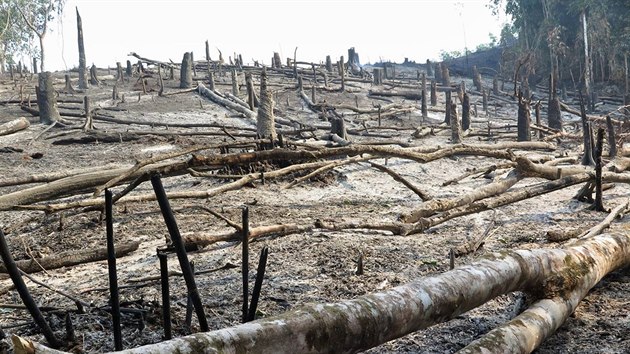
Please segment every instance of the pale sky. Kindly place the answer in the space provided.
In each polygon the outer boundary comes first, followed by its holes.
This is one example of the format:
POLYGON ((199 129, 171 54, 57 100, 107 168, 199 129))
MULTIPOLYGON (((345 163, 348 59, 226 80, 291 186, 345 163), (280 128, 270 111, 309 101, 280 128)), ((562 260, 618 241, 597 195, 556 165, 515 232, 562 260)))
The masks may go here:
POLYGON ((232 0, 203 1, 199 0, 168 1, 164 0, 68 0, 62 21, 57 21, 50 26, 52 32, 47 34, 46 70, 63 70, 78 65, 75 5, 79 7, 82 19, 88 65, 94 63, 99 67, 115 66, 116 61, 137 60, 126 55, 132 51, 152 59, 180 62, 185 51, 193 51, 197 60, 205 57, 205 40, 209 40, 212 59, 218 59, 218 47, 226 60, 235 53, 242 54, 245 63, 251 63, 253 58, 269 65, 274 51, 279 52, 284 62, 298 46, 297 60, 321 62, 329 54, 336 60, 342 55, 347 56, 347 48, 355 47, 362 63, 390 60, 402 63, 405 57, 422 63, 427 59, 438 59, 440 50, 463 50, 465 46, 472 50, 479 44, 489 42, 489 32, 499 35, 505 16, 493 17, 487 6, 489 0, 440 1, 436 0, 395 0, 389 1, 359 0, 232 0))

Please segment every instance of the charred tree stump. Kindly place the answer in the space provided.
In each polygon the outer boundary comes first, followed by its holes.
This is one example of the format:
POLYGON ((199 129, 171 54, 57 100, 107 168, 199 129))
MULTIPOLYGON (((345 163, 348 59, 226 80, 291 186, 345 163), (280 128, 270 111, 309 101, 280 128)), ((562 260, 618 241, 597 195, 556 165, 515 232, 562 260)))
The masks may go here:
POLYGON ((339 75, 341 79, 341 92, 344 92, 345 90, 345 77, 344 62, 344 58, 342 55, 338 64, 339 75))
POLYGON ((210 52, 209 43, 207 39, 205 42, 205 58, 208 63, 211 61, 210 52))
POLYGON ((87 69, 83 36, 82 21, 77 6, 76 9, 77 23, 78 39, 79 61, 78 74, 79 72, 79 80, 78 85, 79 89, 84 90, 88 88, 87 69))
POLYGON ((215 91, 215 84, 214 75, 213 71, 209 68, 208 69, 208 87, 211 91, 215 91))
MULTIPOLYGON (((539 128, 541 125, 541 103, 542 102, 538 101, 535 106, 535 112, 536 124, 539 128)), ((542 131, 538 130, 538 138, 541 139, 542 139, 543 135, 542 131)))
POLYGON ((11 254, 3 231, 0 228, 0 255, 15 286, 17 291, 25 306, 33 318, 34 321, 40 329, 51 347, 56 348, 61 347, 63 344, 55 335, 33 298, 32 298, 16 264, 11 254))
POLYGON ((232 86, 232 91, 233 95, 238 97, 240 95, 240 91, 238 81, 238 75, 235 68, 231 70, 232 86))
POLYGON ((333 71, 333 69, 331 57, 332 56, 328 55, 326 57, 326 62, 325 67, 326 65, 326 71, 330 73, 334 72, 333 71))
POLYGON ((488 113, 488 93, 486 89, 483 89, 482 92, 482 107, 487 116, 488 113))
POLYGON ((300 92, 300 94, 303 90, 303 80, 301 76, 298 76, 297 79, 297 84, 298 92, 300 92))
POLYGON ((253 81, 251 73, 246 73, 245 76, 246 83, 247 97, 247 102, 250 109, 250 110, 254 111, 255 107, 255 94, 253 81))
POLYGON ((427 59, 426 62, 426 75, 428 76, 432 76, 434 75, 433 70, 433 65, 429 59, 427 59))
POLYGON ((382 85, 383 70, 380 68, 374 68, 373 71, 373 84, 379 86, 377 85, 382 85))
POLYGON ((586 113, 585 105, 582 99, 580 99, 580 103, 581 119, 583 131, 583 138, 584 154, 581 161, 582 165, 588 166, 592 166, 595 164, 592 153, 593 151, 591 132, 590 122, 588 120, 586 113))
POLYGON ((33 58, 33 73, 36 74, 38 73, 37 62, 37 58, 33 58))
POLYGON ((615 132, 611 117, 610 116, 606 116, 606 120, 608 136, 609 152, 609 158, 613 158, 617 156, 617 148, 616 141, 615 132))
POLYGON ((557 94, 556 84, 553 75, 550 75, 550 83, 549 87, 550 93, 550 99, 548 105, 548 109, 547 113, 548 119, 548 126, 554 129, 562 130, 563 123, 562 122, 560 103, 557 94))
POLYGON ((116 63, 117 69, 117 78, 116 78, 118 82, 124 83, 124 78, 122 66, 120 62, 118 62, 116 63))
POLYGON ((447 66, 443 61, 441 64, 440 62, 440 66, 442 81, 443 85, 448 87, 451 84, 450 79, 450 75, 449 70, 447 66))
POLYGON ((273 110, 274 103, 271 90, 267 86, 267 73, 264 67, 261 74, 260 93, 260 104, 257 117, 257 134, 263 139, 269 139, 275 141, 276 139, 275 122, 273 110))
POLYGON ((437 104, 437 85, 435 80, 431 80, 430 87, 430 102, 431 106, 436 106, 437 104))
POLYGON ((518 141, 531 141, 530 122, 530 103, 528 99, 523 97, 523 95, 519 92, 518 99, 518 116, 517 127, 518 131, 517 138, 518 141))
POLYGON ((451 123, 451 116, 452 110, 450 109, 451 105, 451 92, 446 90, 445 94, 446 98, 445 99, 445 117, 444 122, 447 126, 452 124, 451 123))
POLYGON ((203 306, 190 265, 183 240, 180 233, 174 216, 164 189, 159 175, 152 175, 151 182, 159 204, 179 261, 181 270, 183 274, 188 291, 188 295, 191 299, 194 305, 201 331, 205 333, 209 329, 203 306))
POLYGON ((494 95, 499 95, 500 91, 499 87, 498 78, 496 75, 493 79, 493 89, 492 91, 494 95))
POLYGON ((426 74, 423 72, 421 76, 421 113, 423 118, 429 117, 428 116, 427 102, 426 85, 426 74))
POLYGON ((435 63, 433 67, 434 74, 434 78, 436 82, 436 83, 441 82, 442 82, 442 73, 440 63, 435 63))
POLYGON ((106 230, 106 237, 108 260, 108 269, 111 309, 112 307, 112 317, 114 337, 115 350, 118 351, 122 350, 122 339, 121 324, 120 307, 118 283, 116 264, 116 260, 113 229, 113 194, 110 189, 105 189, 105 196, 106 230))
POLYGON ((180 78, 180 88, 192 88, 192 69, 191 56, 189 52, 186 52, 183 57, 181 65, 180 78))
POLYGON ((331 120, 331 135, 335 135, 345 141, 348 141, 348 137, 344 119, 340 117, 333 117, 331 120))
POLYGON ((602 185, 602 155, 603 151, 604 129, 599 127, 597 134, 597 139, 595 153, 596 153, 595 166, 596 177, 595 180, 595 199, 593 207, 594 211, 606 211, 603 205, 602 192, 603 194, 602 185))
POLYGON ((273 61, 272 66, 279 69, 282 68, 282 61, 280 56, 278 52, 274 52, 273 57, 273 61))
POLYGON ((9 68, 10 78, 12 80, 16 79, 14 77, 14 69, 13 64, 9 64, 9 68))
MULTIPOLYGON (((450 102, 450 111, 451 139, 451 144, 457 144, 461 143, 461 139, 462 133, 460 123, 457 112, 457 106, 454 102, 450 102)), ((448 107, 446 111, 449 111, 448 107)))
POLYGON ((195 67, 194 55, 192 51, 190 53, 190 63, 192 70, 192 74, 195 76, 193 77, 197 77, 196 66, 195 67))
POLYGON ((95 65, 93 64, 90 68, 90 84, 93 85, 98 85, 99 83, 99 81, 97 77, 97 69, 95 65))
POLYGON ((465 92, 463 96, 462 105, 462 129, 465 131, 469 129, 470 127, 470 99, 469 94, 465 92))
POLYGON ((40 123, 49 125, 60 119, 60 115, 58 111, 52 76, 50 72, 43 72, 38 75, 38 88, 36 88, 37 100, 39 111, 40 123))
POLYGON ((162 316, 164 331, 164 339, 168 340, 172 338, 171 314, 170 313, 170 289, 169 285, 168 264, 168 255, 166 251, 159 249, 157 251, 157 256, 159 260, 160 268, 161 291, 162 297, 162 316))
MULTIPOLYGON (((126 63, 126 76, 128 77, 132 77, 133 75, 133 68, 130 60, 127 60, 126 63)), ((160 66, 158 66, 158 71, 160 68, 160 66)))
POLYGON ((483 87, 482 82, 481 75, 476 65, 473 65, 472 72, 473 70, 473 82, 475 86, 477 91, 481 92, 483 91, 483 87))
POLYGON ((72 87, 70 75, 69 74, 65 74, 64 76, 65 84, 63 92, 68 93, 74 93, 76 92, 74 88, 72 87))
POLYGON ((91 106, 89 96, 84 96, 84 106, 85 116, 86 120, 83 127, 83 131, 88 131, 93 130, 93 123, 91 111, 91 106))
POLYGON ((112 89, 112 100, 114 100, 114 101, 119 99, 118 87, 117 84, 115 84, 112 89))
POLYGON ((316 97, 316 89, 315 85, 312 85, 311 88, 311 98, 313 103, 316 103, 317 102, 316 97))

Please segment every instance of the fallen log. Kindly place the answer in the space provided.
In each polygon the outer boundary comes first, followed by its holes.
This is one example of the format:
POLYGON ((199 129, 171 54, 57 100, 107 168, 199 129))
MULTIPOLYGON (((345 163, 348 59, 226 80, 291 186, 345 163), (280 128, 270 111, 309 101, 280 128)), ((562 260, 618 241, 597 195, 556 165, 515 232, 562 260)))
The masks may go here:
MULTIPOLYGON (((337 148, 322 149, 317 151, 278 149, 240 153, 196 155, 185 161, 168 162, 148 165, 141 168, 128 176, 125 180, 133 180, 148 173, 157 172, 165 176, 173 176, 187 173, 187 169, 202 166, 207 167, 231 165, 239 165, 265 161, 309 161, 340 156, 354 156, 362 154, 368 154, 385 157, 395 157, 424 163, 451 156, 460 155, 470 155, 491 157, 501 159, 514 160, 514 154, 510 151, 501 150, 507 145, 500 144, 478 145, 471 146, 465 145, 457 145, 445 148, 429 153, 418 153, 412 148, 399 148, 384 146, 354 144, 349 146, 337 148)), ((76 193, 102 184, 126 172, 128 169, 112 169, 71 176, 54 181, 47 184, 0 195, 0 210, 9 210, 21 205, 25 205, 40 202, 64 195, 76 193)), ((518 144, 509 144, 513 147, 524 146, 543 148, 553 148, 552 144, 528 142, 528 145, 518 144)))
MULTIPOLYGON (((214 234, 206 232, 196 232, 186 233, 182 235, 183 239, 186 244, 192 244, 203 247, 219 242, 234 241, 238 241, 242 240, 242 232, 238 230, 237 231, 219 234, 214 234)), ((292 224, 279 224, 277 225, 273 225, 250 228, 248 239, 253 239, 272 235, 281 236, 298 233, 310 232, 315 227, 312 225, 308 225, 304 226, 292 224)))
POLYGON ((25 129, 29 127, 30 123, 26 118, 22 117, 5 123, 0 125, 0 136, 5 135, 11 134, 25 129))
MULTIPOLYGON (((531 292, 543 299, 508 324, 517 335, 507 335, 506 326, 498 327, 501 335, 491 332, 490 340, 482 340, 480 350, 473 350, 477 343, 472 343, 471 352, 502 352, 507 348, 519 348, 507 352, 531 352, 560 326, 590 289, 606 274, 630 264, 630 235, 615 233, 588 238, 569 248, 507 251, 435 276, 421 278, 389 290, 335 303, 310 305, 275 316, 220 330, 192 335, 123 351, 127 354, 139 353, 244 352, 251 351, 277 353, 307 352, 311 353, 338 352, 358 352, 456 317, 500 295, 518 291, 531 292), (530 330, 537 335, 524 335, 523 329, 530 330)), ((14 336, 13 341, 16 353, 59 353, 31 340, 14 336)))
MULTIPOLYGON (((42 271, 43 269, 47 270, 87 263, 99 261, 107 259, 107 247, 86 249, 67 251, 61 252, 53 255, 34 259, 16 261, 18 268, 26 273, 32 273, 42 271)), ((140 242, 134 241, 135 242, 124 243, 116 245, 116 257, 122 257, 138 249, 140 242)), ((7 271, 4 264, 0 264, 0 273, 6 273, 7 271)))

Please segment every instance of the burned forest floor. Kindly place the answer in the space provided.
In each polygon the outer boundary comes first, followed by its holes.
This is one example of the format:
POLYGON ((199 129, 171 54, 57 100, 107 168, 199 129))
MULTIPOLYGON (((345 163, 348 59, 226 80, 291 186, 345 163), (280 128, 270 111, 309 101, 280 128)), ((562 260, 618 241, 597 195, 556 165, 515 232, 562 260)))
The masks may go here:
MULTIPOLYGON (((269 255, 256 318, 272 316, 307 304, 334 302, 394 287, 420 277, 449 271, 450 252, 483 235, 483 240, 474 252, 456 252, 455 266, 466 264, 491 253, 519 249, 563 247, 563 242, 551 242, 548 234, 575 230, 576 235, 602 221, 607 213, 590 210, 590 203, 574 199, 583 183, 507 205, 445 221, 418 233, 407 235, 371 228, 334 228, 321 225, 393 223, 425 203, 416 193, 370 162, 388 168, 432 198, 447 199, 465 195, 505 176, 513 166, 506 159, 473 155, 451 155, 424 163, 397 157, 381 157, 344 164, 301 180, 310 170, 301 170, 275 178, 264 178, 267 173, 298 162, 281 159, 201 170, 191 169, 161 177, 167 193, 214 191, 206 196, 170 198, 181 235, 225 235, 236 231, 216 214, 240 225, 243 207, 249 210, 250 228, 277 225, 302 226, 297 232, 273 233, 250 240, 250 290, 253 285, 261 249, 268 247, 269 255), (223 192, 216 190, 249 172, 262 177, 223 192), (360 257, 364 272, 357 275, 360 257)), ((263 144, 256 139, 256 122, 193 91, 179 89, 179 80, 165 79, 163 96, 158 95, 157 71, 145 73, 145 93, 137 74, 117 83, 115 71, 100 70, 100 83, 82 92, 64 92, 63 73, 55 73, 59 104, 64 123, 49 127, 21 108, 19 103, 36 108, 34 89, 37 80, 28 76, 11 80, 6 73, 0 79, 0 124, 24 116, 32 123, 27 129, 0 137, 0 181, 59 172, 129 168, 140 161, 206 145, 227 146, 196 151, 164 161, 181 161, 201 155, 250 151, 263 144), (83 131, 83 96, 91 97, 95 130, 83 131), (115 83, 120 99, 112 98, 115 83)), ((349 76, 342 93, 338 76, 331 73, 327 88, 321 80, 312 99, 310 67, 304 73, 304 92, 318 106, 337 106, 335 112, 344 119, 350 146, 372 145, 411 148, 424 153, 452 147, 450 127, 444 125, 444 92, 438 92, 436 106, 429 105, 428 117, 422 118, 419 100, 375 95, 369 91, 409 90, 418 85, 417 72, 425 67, 397 67, 396 78, 376 87, 369 78, 349 76)), ((116 245, 139 241, 138 249, 117 259, 121 306, 132 310, 122 314, 123 347, 128 349, 163 340, 159 262, 155 250, 164 245, 169 234, 156 199, 122 202, 114 205, 114 232, 116 245)), ((106 231, 102 209, 84 207, 52 209, 45 206, 92 199, 94 187, 0 211, 0 223, 16 261, 106 247, 106 231)), ((65 336, 65 313, 70 313, 76 338, 65 350, 83 354, 114 350, 106 260, 53 269, 41 269, 30 276, 92 305, 79 312, 74 300, 27 280, 27 286, 57 335, 65 336)), ((630 272, 627 268, 608 275, 589 293, 566 323, 537 349, 538 353, 627 353, 630 345, 630 272)), ((531 300, 524 293, 511 293, 448 321, 371 349, 368 353, 453 353, 514 316, 531 300)), ((197 272, 196 280, 211 331, 241 323, 241 243, 234 238, 202 246, 188 254, 197 272)), ((274 116, 285 124, 276 126, 286 148, 316 151, 337 144, 326 139, 330 132, 329 119, 302 98, 290 70, 269 70, 269 85, 275 99, 274 116)), ((472 123, 462 142, 468 146, 516 142, 517 101, 507 95, 490 96, 488 111, 483 111, 481 95, 471 90, 472 123)), ((10 352, 12 334, 47 343, 25 309, 20 308, 21 300, 7 275, 0 273, 0 326, 6 335, 1 346, 10 352)), ((580 118, 565 112, 565 135, 547 141, 552 149, 509 149, 515 154, 542 164, 579 164, 582 153, 580 118)), ((200 331, 195 315, 190 328, 185 323, 187 299, 184 278, 175 274, 169 278, 174 338, 200 331)), ((604 207, 611 209, 629 200, 630 187, 616 182, 604 190, 604 207)), ((216 92, 233 92, 230 71, 215 72, 216 92)), ((128 197, 153 195, 150 181, 140 183, 128 197)), ((0 196, 31 187, 36 183, 15 185, 7 182, 0 189, 0 196)), ((509 190, 518 190, 544 182, 542 178, 524 178, 509 190)), ((612 223, 612 231, 630 232, 627 216, 612 223)), ((470 78, 452 77, 452 83, 474 87, 470 78)), ((169 270, 181 271, 175 254, 170 254, 169 270)), ((239 97, 246 102, 245 79, 241 72, 239 97)), ((208 85, 205 71, 199 69, 193 79, 208 85)), ((614 103, 597 107, 601 115, 616 109, 614 103)), ((128 180, 111 188, 115 194, 126 188, 128 180)), ((532 130, 532 141, 542 140, 537 130, 532 130)), ((331 163, 349 158, 343 156, 329 159, 331 163)), ((72 84, 76 91, 76 73, 72 72, 72 84)), ((258 75, 254 75, 254 85, 258 89, 258 75)))

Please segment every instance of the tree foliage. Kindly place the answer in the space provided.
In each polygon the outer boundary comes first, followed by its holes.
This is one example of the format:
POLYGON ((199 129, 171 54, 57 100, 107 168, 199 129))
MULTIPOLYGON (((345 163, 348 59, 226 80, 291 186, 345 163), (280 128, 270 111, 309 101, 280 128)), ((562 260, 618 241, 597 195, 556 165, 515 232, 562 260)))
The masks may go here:
POLYGON ((501 10, 511 17, 513 30, 517 35, 517 50, 534 56, 537 68, 532 71, 542 74, 550 72, 555 60, 559 62, 560 77, 568 78, 574 75, 576 80, 582 75, 584 62, 584 44, 582 26, 580 20, 581 14, 585 13, 589 23, 588 30, 588 49, 591 57, 594 75, 597 81, 618 80, 624 56, 630 54, 630 6, 627 0, 571 0, 490 0, 490 6, 496 14, 501 10))

